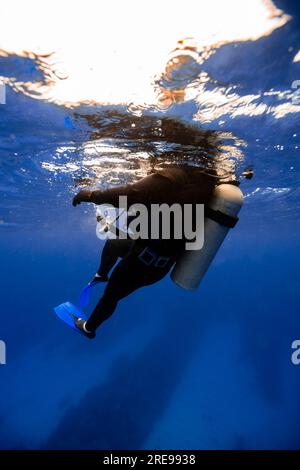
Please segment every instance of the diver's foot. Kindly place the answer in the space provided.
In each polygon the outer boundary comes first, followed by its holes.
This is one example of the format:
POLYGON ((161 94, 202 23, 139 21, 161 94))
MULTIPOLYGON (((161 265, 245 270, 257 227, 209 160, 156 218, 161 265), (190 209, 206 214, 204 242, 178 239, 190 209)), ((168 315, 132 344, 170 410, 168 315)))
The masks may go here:
POLYGON ((91 280, 89 284, 93 284, 102 282, 106 282, 110 279, 109 278, 107 275, 103 275, 96 273, 92 280, 91 280))
POLYGON ((80 318, 73 316, 75 325, 80 331, 80 332, 88 338, 90 339, 94 339, 96 337, 96 333, 93 331, 91 332, 87 330, 85 326, 86 322, 86 321, 80 318))

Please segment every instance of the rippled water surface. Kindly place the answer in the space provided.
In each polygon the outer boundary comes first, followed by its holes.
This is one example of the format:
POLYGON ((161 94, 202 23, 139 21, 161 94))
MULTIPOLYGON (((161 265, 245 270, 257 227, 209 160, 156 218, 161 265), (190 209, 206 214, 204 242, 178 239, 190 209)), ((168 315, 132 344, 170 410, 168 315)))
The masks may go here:
POLYGON ((0 435, 0 447, 139 448, 214 448, 297 447, 299 443, 295 434, 300 372, 289 363, 290 343, 300 332, 299 320, 296 315, 299 298, 297 284, 300 219, 299 201, 300 95, 300 44, 299 13, 295 2, 253 0, 247 1, 222 0, 174 2, 99 2, 55 3, 42 7, 32 0, 19 5, 18 15, 9 4, 4 8, 0 46, 0 81, 6 92, 6 102, 0 105, 0 223, 3 276, 4 334, 11 352, 4 372, 3 392, 9 395, 7 409, 0 407, 7 432, 0 435), (246 198, 239 226, 231 233, 200 290, 192 298, 177 290, 168 280, 127 300, 95 345, 90 346, 74 337, 53 319, 52 307, 68 298, 74 299, 97 265, 99 243, 95 237, 95 208, 88 206, 72 209, 71 198, 81 187, 102 188, 136 181, 154 168, 176 163, 217 169, 220 176, 236 175, 246 198), (280 421, 289 432, 275 428, 280 421), (163 357, 164 371, 160 370, 159 357, 163 357), (76 426, 72 437, 64 437, 76 426), (94 418, 86 424, 85 414, 94 418))
MULTIPOLYGON (((126 24, 117 24, 121 31, 106 31, 106 37, 99 24, 99 40, 94 45, 95 30, 89 38, 83 30, 71 48, 73 37, 63 39, 60 48, 41 53, 23 49, 32 39, 28 32, 14 50, 1 50, 1 80, 6 84, 7 104, 1 106, 1 169, 3 176, 1 182, 4 199, 1 214, 2 226, 19 222, 20 188, 34 214, 32 222, 36 223, 36 202, 53 198, 62 205, 78 184, 98 186, 132 181, 147 173, 152 166, 164 160, 190 160, 207 167, 221 147, 222 158, 218 160, 221 171, 236 171, 239 177, 245 168, 254 167, 255 178, 244 187, 250 203, 260 201, 272 200, 281 207, 286 200, 297 201, 297 168, 295 160, 299 146, 299 134, 297 126, 299 107, 296 88, 293 84, 299 71, 297 36, 291 17, 267 3, 255 1, 248 21, 235 2, 229 2, 227 9, 228 22, 232 22, 231 37, 219 17, 207 36, 199 24, 198 37, 177 37, 172 50, 166 51, 170 41, 161 39, 161 46, 147 27, 143 35, 139 21, 145 13, 134 11, 135 6, 131 1, 128 28, 138 28, 126 35, 126 24), (256 33, 253 39, 245 26, 244 38, 240 35, 239 20, 256 33), (208 149, 203 146, 202 135, 206 131, 212 142, 208 149), (158 49, 161 62, 156 70, 151 68, 158 49), (142 102, 135 88, 137 80, 139 94, 144 90, 148 102, 142 102), (140 69, 140 75, 131 83, 127 77, 140 69), (259 32, 254 13, 263 15, 259 32), (127 71, 133 60, 134 64, 132 73, 127 71), (119 87, 123 93, 118 104, 119 87), (109 97, 114 91, 116 95, 109 103, 109 97), (213 142, 217 133, 219 142, 213 142), (122 42, 123 34, 127 48, 122 42)), ((194 30, 193 11, 201 11, 201 4, 188 1, 180 30, 194 30)), ((165 31, 175 37, 179 12, 175 10, 165 26, 165 31)), ((50 42, 46 31, 40 37, 39 49, 50 42)), ((16 43, 16 35, 11 32, 6 39, 8 45, 16 43)), ((104 16, 112 18, 112 11, 104 9, 104 16)), ((70 32, 72 25, 66 25, 66 33, 70 32)), ((75 16, 75 28, 79 19, 75 16)), ((33 15, 31 22, 38 19, 33 15)))

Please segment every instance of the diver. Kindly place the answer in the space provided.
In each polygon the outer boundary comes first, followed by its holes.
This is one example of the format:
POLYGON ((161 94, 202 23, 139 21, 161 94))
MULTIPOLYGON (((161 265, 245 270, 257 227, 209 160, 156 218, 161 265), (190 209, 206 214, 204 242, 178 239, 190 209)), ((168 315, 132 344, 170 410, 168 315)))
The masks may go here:
MULTIPOLYGON (((74 322, 77 328, 89 339, 95 338, 97 328, 113 314, 119 301, 140 288, 156 283, 165 277, 184 248, 185 238, 177 239, 172 237, 168 239, 139 239, 122 244, 123 240, 110 240, 106 242, 100 266, 92 282, 108 281, 104 293, 87 321, 74 316, 74 322), (113 270, 108 279, 108 274, 119 257, 121 259, 113 270)), ((98 204, 110 204, 115 207, 119 207, 119 196, 127 196, 128 205, 131 206, 137 203, 144 204, 148 209, 153 204, 194 204, 203 204, 207 208, 213 192, 219 181, 217 177, 202 170, 185 165, 164 168, 156 171, 133 184, 102 190, 81 190, 73 199, 73 207, 83 202, 98 204)))

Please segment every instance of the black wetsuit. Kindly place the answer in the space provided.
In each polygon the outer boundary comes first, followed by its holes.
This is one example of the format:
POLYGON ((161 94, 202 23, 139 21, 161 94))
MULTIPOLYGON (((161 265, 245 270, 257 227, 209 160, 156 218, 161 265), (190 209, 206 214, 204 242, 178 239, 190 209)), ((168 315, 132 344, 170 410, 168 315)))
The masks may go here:
MULTIPOLYGON (((124 298, 137 289, 157 282, 163 278, 169 271, 184 247, 185 239, 178 240, 171 237, 171 240, 144 240, 140 239, 134 242, 127 253, 123 252, 127 245, 120 246, 121 253, 116 253, 116 257, 120 256, 122 259, 113 270, 103 295, 86 324, 86 328, 90 331, 96 330, 102 322, 109 318, 114 311, 120 299, 124 298)), ((98 204, 110 204, 119 208, 119 196, 127 196, 128 206, 138 203, 144 204, 148 208, 153 204, 161 204, 166 203, 170 205, 175 203, 184 204, 208 204, 217 182, 216 178, 201 171, 187 167, 173 167, 151 174, 134 184, 101 191, 92 191, 89 201, 98 204)), ((111 263, 107 257, 108 267, 111 263)))

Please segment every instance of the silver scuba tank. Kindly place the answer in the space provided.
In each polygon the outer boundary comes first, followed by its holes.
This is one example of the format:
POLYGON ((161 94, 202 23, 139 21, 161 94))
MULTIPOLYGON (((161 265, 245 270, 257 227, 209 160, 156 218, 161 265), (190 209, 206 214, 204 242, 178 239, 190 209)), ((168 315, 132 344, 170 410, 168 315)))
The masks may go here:
MULTIPOLYGON (((188 290, 195 290, 199 285, 227 234, 230 228, 211 218, 206 216, 204 224, 204 244, 201 250, 185 250, 176 262, 171 274, 171 278, 176 285, 188 290)), ((242 192, 238 187, 231 184, 221 184, 215 188, 210 206, 212 210, 235 219, 243 204, 243 196, 242 192)))

